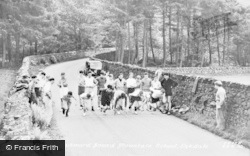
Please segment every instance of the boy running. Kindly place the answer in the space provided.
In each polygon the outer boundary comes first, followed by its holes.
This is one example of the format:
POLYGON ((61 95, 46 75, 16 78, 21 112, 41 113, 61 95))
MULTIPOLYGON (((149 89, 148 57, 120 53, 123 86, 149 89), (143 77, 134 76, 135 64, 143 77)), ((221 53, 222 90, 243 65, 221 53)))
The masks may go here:
POLYGON ((110 85, 108 85, 106 89, 104 89, 101 93, 101 103, 102 107, 101 111, 103 110, 104 115, 109 108, 110 110, 110 104, 113 97, 113 87, 110 85))
POLYGON ((74 97, 72 92, 70 90, 67 95, 63 96, 62 100, 63 102, 63 114, 65 114, 67 118, 69 115, 69 113, 68 115, 72 102, 72 98, 76 100, 74 97))

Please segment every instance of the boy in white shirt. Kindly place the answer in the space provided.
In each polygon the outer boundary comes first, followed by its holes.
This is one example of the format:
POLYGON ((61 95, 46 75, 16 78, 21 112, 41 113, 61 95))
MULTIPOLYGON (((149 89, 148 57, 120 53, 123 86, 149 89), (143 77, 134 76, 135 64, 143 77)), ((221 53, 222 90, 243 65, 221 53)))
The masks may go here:
POLYGON ((217 89, 216 95, 215 99, 216 97, 216 120, 217 124, 216 128, 221 129, 219 130, 224 130, 225 128, 225 120, 224 113, 225 105, 226 93, 225 89, 222 87, 222 83, 221 81, 217 81, 213 84, 215 84, 215 89, 217 89))
POLYGON ((91 101, 92 111, 94 111, 93 100, 93 98, 97 98, 97 90, 96 88, 98 83, 96 79, 93 77, 92 78, 92 73, 90 72, 88 72, 88 75, 85 79, 85 92, 86 94, 90 94, 91 96, 91 101))

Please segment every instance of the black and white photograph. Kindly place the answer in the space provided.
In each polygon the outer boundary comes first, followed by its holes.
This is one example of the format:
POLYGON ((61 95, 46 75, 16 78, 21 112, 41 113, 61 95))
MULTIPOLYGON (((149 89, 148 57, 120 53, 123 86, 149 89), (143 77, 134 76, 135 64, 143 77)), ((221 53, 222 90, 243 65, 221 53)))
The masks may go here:
POLYGON ((250 0, 0 0, 0 156, 250 156, 250 0))

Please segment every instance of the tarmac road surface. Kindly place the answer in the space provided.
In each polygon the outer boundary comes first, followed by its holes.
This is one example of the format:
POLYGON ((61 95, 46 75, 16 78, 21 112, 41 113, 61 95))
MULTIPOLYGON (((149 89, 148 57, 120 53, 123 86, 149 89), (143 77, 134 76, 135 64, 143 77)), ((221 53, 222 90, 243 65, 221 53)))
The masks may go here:
POLYGON ((250 156, 250 151, 229 141, 223 139, 211 133, 177 118, 173 116, 164 115, 157 112, 141 112, 137 115, 135 115, 130 112, 124 114, 114 116, 113 112, 109 111, 107 115, 103 115, 100 111, 96 109, 95 112, 88 112, 86 116, 83 116, 78 103, 72 105, 72 108, 68 117, 63 116, 60 111, 59 90, 56 84, 58 83, 61 72, 65 72, 69 83, 69 88, 77 98, 78 73, 80 68, 84 65, 86 59, 82 59, 80 60, 72 61, 58 64, 48 67, 45 71, 56 79, 56 82, 52 89, 53 99, 56 104, 56 116, 59 128, 61 132, 64 136, 66 141, 66 156, 168 156, 246 156, 250 156))

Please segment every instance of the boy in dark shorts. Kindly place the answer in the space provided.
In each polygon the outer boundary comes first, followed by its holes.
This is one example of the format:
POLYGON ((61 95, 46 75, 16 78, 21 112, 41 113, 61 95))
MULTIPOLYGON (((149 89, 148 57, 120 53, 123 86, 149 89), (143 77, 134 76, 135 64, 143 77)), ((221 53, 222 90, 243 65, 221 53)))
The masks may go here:
POLYGON ((171 102, 172 98, 172 89, 176 87, 179 84, 170 78, 170 74, 168 73, 164 73, 163 75, 164 79, 161 82, 162 87, 165 91, 165 95, 167 100, 168 106, 168 110, 167 114, 169 115, 171 114, 170 110, 171 112, 172 104, 171 102))
POLYGON ((76 100, 74 97, 72 92, 70 90, 67 95, 63 96, 62 100, 63 102, 63 109, 62 107, 63 111, 63 114, 67 115, 65 116, 68 117, 68 115, 72 102, 72 98, 76 100))
POLYGON ((130 95, 130 99, 131 105, 130 103, 129 109, 133 108, 132 107, 133 105, 134 109, 134 114, 138 115, 137 114, 137 110, 138 111, 141 105, 142 101, 143 92, 140 90, 138 90, 138 93, 135 93, 135 92, 131 94, 130 95))
POLYGON ((103 113, 106 113, 107 110, 110 109, 110 104, 113 97, 113 88, 110 84, 109 86, 108 84, 107 89, 102 90, 101 95, 101 104, 102 106, 101 111, 103 111, 103 113))

